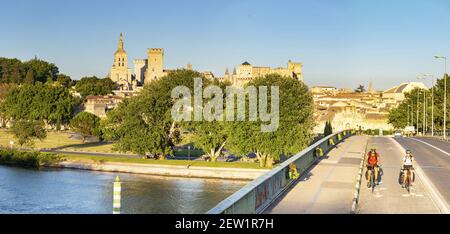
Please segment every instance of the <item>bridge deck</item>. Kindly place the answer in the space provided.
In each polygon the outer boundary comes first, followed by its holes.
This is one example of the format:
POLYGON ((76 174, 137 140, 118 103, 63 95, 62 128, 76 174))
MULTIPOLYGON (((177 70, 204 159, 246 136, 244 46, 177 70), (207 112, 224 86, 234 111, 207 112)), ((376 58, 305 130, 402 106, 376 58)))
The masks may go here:
POLYGON ((266 210, 266 213, 280 213, 284 214, 295 213, 349 213, 351 210, 353 194, 355 190, 356 177, 358 173, 362 155, 364 152, 368 138, 364 136, 355 136, 347 139, 332 150, 316 165, 296 184, 273 204, 273 205, 266 210))
POLYGON ((416 179, 409 194, 398 182, 398 177, 402 162, 404 152, 391 137, 372 137, 369 141, 369 147, 374 146, 381 155, 381 163, 384 173, 381 184, 375 188, 374 193, 366 187, 367 182, 365 178, 362 179, 362 183, 359 202, 359 208, 358 213, 385 213, 389 214, 398 213, 440 213, 438 209, 431 198, 420 176, 416 172, 416 179))

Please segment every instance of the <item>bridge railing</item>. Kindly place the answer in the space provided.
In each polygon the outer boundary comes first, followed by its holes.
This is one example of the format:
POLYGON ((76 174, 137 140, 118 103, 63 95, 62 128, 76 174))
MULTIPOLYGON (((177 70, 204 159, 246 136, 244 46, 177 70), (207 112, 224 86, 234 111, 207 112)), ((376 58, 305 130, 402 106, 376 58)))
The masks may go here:
POLYGON ((207 212, 209 214, 247 214, 262 213, 270 205, 274 202, 276 198, 284 192, 297 179, 292 179, 289 175, 289 169, 293 163, 301 177, 313 164, 317 160, 324 155, 337 144, 350 136, 355 134, 355 131, 351 130, 347 130, 333 134, 322 139, 285 161, 270 171, 257 178, 221 202, 216 206, 207 212))

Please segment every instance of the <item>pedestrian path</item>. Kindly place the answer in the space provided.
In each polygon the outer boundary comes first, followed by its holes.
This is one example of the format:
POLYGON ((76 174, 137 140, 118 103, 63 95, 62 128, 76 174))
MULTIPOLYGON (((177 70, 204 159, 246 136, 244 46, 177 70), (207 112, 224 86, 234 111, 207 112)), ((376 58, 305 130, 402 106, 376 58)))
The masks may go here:
POLYGON ((326 156, 315 165, 311 169, 304 177, 273 204, 264 213, 298 214, 311 213, 331 213, 335 214, 344 213, 350 213, 352 205, 352 201, 355 190, 356 177, 358 174, 362 156, 364 152, 368 138, 365 136, 354 136, 347 139, 329 152, 326 156))

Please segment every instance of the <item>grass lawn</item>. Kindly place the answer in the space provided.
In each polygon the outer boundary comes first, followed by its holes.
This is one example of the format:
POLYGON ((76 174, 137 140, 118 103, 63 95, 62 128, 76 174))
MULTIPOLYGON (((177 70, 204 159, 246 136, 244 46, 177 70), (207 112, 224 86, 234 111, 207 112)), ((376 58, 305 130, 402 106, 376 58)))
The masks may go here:
MULTIPOLYGON (((112 149, 113 143, 84 143, 80 140, 74 139, 70 139, 70 133, 64 132, 48 132, 46 138, 42 141, 36 140, 34 143, 34 148, 59 148, 62 150, 74 150, 88 152, 94 152, 117 153, 112 149)), ((10 146, 10 140, 17 142, 13 135, 8 132, 4 129, 0 129, 0 145, 8 147, 10 146)), ((16 143, 14 147, 19 147, 16 143)))
POLYGON ((258 163, 242 162, 214 162, 198 161, 176 160, 157 160, 151 159, 129 158, 114 157, 104 156, 100 156, 92 155, 88 156, 84 155, 79 155, 65 154, 60 156, 67 160, 79 162, 88 162, 92 163, 111 162, 134 163, 150 164, 159 165, 178 165, 185 166, 189 165, 194 166, 210 167, 233 168, 261 169, 258 163))

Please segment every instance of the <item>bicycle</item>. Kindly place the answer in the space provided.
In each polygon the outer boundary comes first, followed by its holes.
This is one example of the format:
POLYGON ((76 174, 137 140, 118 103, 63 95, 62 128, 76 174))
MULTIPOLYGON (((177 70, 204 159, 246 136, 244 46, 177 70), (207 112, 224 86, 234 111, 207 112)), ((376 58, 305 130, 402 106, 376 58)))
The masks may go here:
POLYGON ((368 182, 367 186, 368 186, 369 189, 370 187, 373 193, 376 185, 375 181, 375 177, 379 177, 379 175, 375 176, 375 168, 370 166, 368 166, 368 168, 366 172, 366 178, 368 182))
POLYGON ((412 171, 413 169, 412 167, 407 169, 402 168, 402 177, 401 175, 403 185, 408 192, 409 194, 412 182, 410 181, 414 180, 414 176, 412 171), (406 179, 402 178, 405 176, 406 176, 406 179), (406 175, 405 173, 406 170, 406 175))

